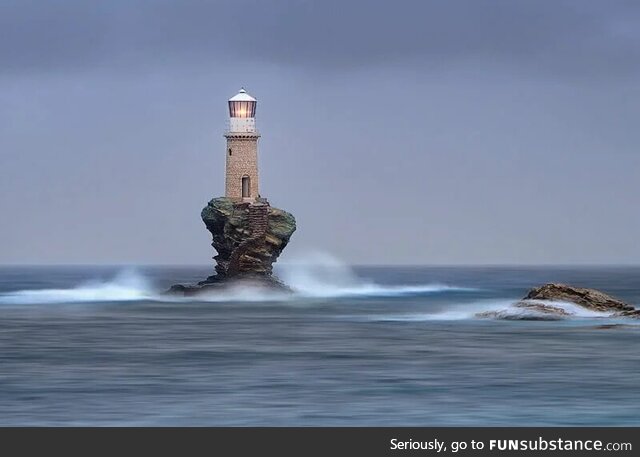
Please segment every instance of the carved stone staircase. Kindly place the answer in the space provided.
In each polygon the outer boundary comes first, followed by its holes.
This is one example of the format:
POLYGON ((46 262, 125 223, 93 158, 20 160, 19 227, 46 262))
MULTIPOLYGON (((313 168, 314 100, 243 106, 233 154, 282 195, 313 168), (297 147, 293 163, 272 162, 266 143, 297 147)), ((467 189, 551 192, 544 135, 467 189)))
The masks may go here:
POLYGON ((232 276, 240 272, 241 262, 241 258, 246 252, 255 243, 262 240, 266 233, 268 226, 268 217, 270 204, 266 203, 252 203, 248 209, 249 213, 248 216, 249 228, 251 232, 251 236, 238 245, 231 254, 227 270, 227 275, 232 276))
POLYGON ((249 213, 248 217, 249 223, 252 233, 252 238, 261 237, 266 233, 268 225, 268 220, 269 204, 253 204, 249 206, 249 213))

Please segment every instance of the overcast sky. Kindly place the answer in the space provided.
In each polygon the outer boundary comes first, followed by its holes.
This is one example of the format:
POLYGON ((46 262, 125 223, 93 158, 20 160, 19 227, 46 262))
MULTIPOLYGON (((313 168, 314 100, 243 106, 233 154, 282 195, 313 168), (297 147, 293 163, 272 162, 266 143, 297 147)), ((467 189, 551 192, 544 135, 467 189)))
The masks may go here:
POLYGON ((227 99, 243 86, 258 99, 257 121, 260 132, 261 195, 295 215, 299 225, 285 256, 291 258, 312 251, 324 251, 356 264, 640 263, 640 123, 640 4, 636 1, 492 0, 297 1, 83 0, 0 0, 0 263, 123 263, 204 264, 211 261, 210 237, 198 215, 208 200, 224 192, 224 137, 227 99))

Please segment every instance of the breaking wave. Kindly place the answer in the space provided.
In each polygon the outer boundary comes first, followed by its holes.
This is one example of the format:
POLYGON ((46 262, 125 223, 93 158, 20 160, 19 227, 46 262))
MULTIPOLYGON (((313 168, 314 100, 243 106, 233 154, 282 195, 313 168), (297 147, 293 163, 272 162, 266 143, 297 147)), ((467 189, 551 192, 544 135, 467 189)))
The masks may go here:
POLYGON ((450 286, 436 283, 412 285, 383 285, 361 278, 355 274, 352 268, 343 262, 327 254, 316 253, 308 254, 303 258, 276 265, 276 271, 279 277, 299 295, 306 297, 328 298, 351 297, 387 297, 425 294, 452 291, 470 291, 475 289, 450 286))
POLYGON ((496 301, 491 299, 486 301, 482 301, 452 305, 448 305, 446 308, 434 309, 427 312, 396 314, 383 314, 369 317, 368 320, 376 321, 399 322, 447 321, 467 320, 476 318, 479 313, 488 312, 498 309, 506 308, 514 302, 511 300, 496 301))
POLYGON ((567 302, 547 300, 531 300, 531 304, 538 304, 548 308, 558 310, 558 312, 552 311, 546 312, 540 309, 516 306, 518 300, 514 300, 507 306, 489 311, 490 315, 484 317, 506 320, 559 320, 572 319, 605 318, 613 317, 611 312, 603 312, 590 310, 573 303, 567 302))
POLYGON ((175 297, 164 295, 162 290, 153 287, 148 279, 134 269, 123 270, 112 279, 107 281, 89 281, 70 288, 60 289, 34 289, 0 293, 0 304, 32 304, 110 302, 159 301, 167 302, 190 301, 222 302, 229 301, 257 302, 262 301, 279 301, 299 299, 354 297, 396 297, 442 293, 450 291, 469 291, 474 289, 438 284, 394 285, 384 285, 358 277, 349 266, 330 256, 323 254, 312 254, 300 259, 277 265, 277 275, 292 289, 293 293, 276 292, 259 286, 232 287, 195 298, 175 297))
POLYGON ((513 306, 519 300, 515 298, 506 300, 490 300, 452 305, 448 305, 446 309, 436 309, 428 312, 370 316, 367 320, 398 322, 448 321, 476 319, 481 317, 492 319, 521 321, 534 320, 551 320, 603 318, 618 319, 609 313, 589 310, 569 302, 545 301, 536 301, 539 303, 563 310, 566 314, 550 314, 532 309, 513 306))
POLYGON ((7 304, 33 304, 66 303, 115 302, 140 301, 154 299, 154 294, 147 279, 135 270, 127 269, 118 273, 111 281, 89 281, 72 288, 62 289, 38 289, 14 291, 0 294, 0 303, 7 304))

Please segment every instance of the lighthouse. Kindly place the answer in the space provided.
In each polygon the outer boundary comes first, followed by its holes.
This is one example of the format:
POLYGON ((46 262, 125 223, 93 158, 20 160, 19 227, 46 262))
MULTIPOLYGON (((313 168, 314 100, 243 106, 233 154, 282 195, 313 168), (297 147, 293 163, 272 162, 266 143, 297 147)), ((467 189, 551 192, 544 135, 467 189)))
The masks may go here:
POLYGON ((212 245, 218 254, 213 257, 216 263, 215 274, 195 285, 174 285, 170 292, 188 295, 196 294, 206 290, 218 290, 226 284, 232 284, 235 288, 245 279, 253 288, 257 283, 271 288, 290 291, 280 280, 273 276, 273 264, 287 245, 296 228, 296 222, 293 215, 282 209, 271 206, 267 200, 258 194, 259 184, 257 145, 260 136, 256 128, 255 117, 257 101, 242 88, 237 94, 228 100, 229 120, 224 135, 226 139, 226 151, 225 196, 211 199, 199 214, 212 237, 212 245))
POLYGON ((228 100, 229 116, 228 127, 224 135, 227 141, 226 146, 226 165, 225 196, 235 201, 254 202, 259 195, 259 182, 257 145, 260 135, 256 128, 255 116, 257 101, 242 88, 237 94, 228 100))

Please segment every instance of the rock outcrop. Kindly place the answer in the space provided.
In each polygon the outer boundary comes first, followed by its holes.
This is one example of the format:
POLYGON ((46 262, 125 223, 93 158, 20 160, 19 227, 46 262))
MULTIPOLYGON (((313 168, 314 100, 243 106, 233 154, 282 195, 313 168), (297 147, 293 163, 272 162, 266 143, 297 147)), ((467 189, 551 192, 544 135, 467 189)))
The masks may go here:
POLYGON ((612 312, 631 311, 635 309, 633 306, 597 290, 570 286, 565 284, 549 283, 542 286, 530 290, 523 300, 541 300, 567 302, 573 303, 590 310, 604 312, 612 312))
POLYGON ((273 264, 287 245, 296 228, 295 218, 288 212, 271 206, 264 198, 253 202, 235 202, 227 197, 213 198, 201 212, 202 220, 212 236, 212 245, 217 252, 215 270, 216 274, 193 286, 176 285, 171 288, 170 292, 176 293, 193 294, 214 287, 242 282, 248 282, 280 289, 288 289, 283 283, 273 276, 273 264))
POLYGON ((530 290, 522 300, 513 304, 510 308, 496 311, 489 311, 477 314, 477 317, 511 320, 557 320, 572 316, 573 313, 555 303, 561 302, 573 304, 590 311, 602 313, 603 317, 629 317, 640 318, 640 310, 629 304, 595 289, 581 288, 563 284, 550 283, 530 290))

